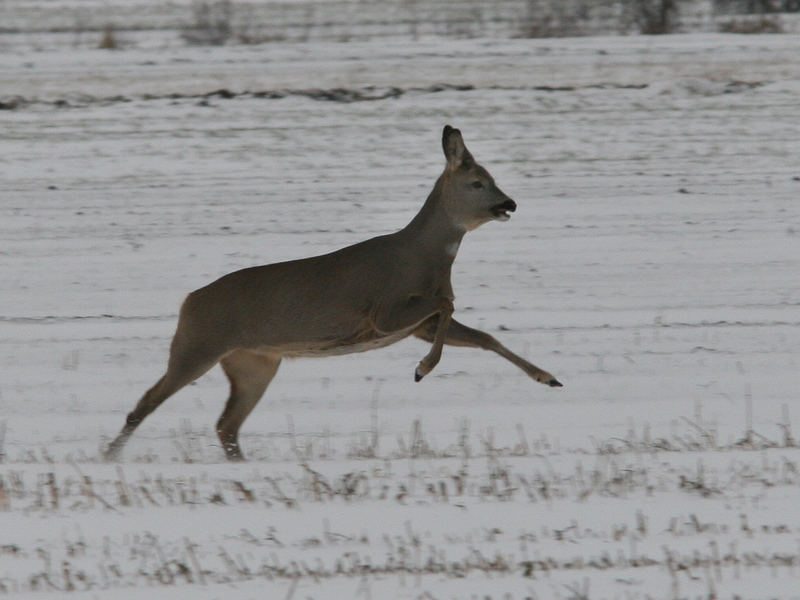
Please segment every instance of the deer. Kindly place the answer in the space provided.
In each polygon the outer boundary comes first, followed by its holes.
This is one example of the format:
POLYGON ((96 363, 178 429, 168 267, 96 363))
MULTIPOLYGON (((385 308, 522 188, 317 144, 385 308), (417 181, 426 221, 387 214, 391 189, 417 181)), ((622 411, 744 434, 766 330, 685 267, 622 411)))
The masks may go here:
POLYGON ((451 270, 464 234, 490 221, 508 221, 518 205, 499 188, 487 170, 477 163, 466 147, 460 131, 448 125, 443 129, 442 142, 446 165, 421 209, 403 229, 317 256, 234 271, 189 294, 181 306, 176 331, 172 340, 166 372, 143 396, 128 415, 123 427, 104 452, 106 460, 117 460, 126 442, 144 419, 173 394, 220 363, 230 383, 230 394, 215 429, 228 460, 244 460, 238 437, 241 426, 265 392, 284 359, 341 355, 381 348, 413 335, 432 345, 416 367, 413 378, 419 383, 439 363, 444 345, 479 348, 493 352, 513 363, 536 381, 555 388, 563 386, 555 377, 512 352, 491 335, 453 320, 455 295, 451 283, 451 270))

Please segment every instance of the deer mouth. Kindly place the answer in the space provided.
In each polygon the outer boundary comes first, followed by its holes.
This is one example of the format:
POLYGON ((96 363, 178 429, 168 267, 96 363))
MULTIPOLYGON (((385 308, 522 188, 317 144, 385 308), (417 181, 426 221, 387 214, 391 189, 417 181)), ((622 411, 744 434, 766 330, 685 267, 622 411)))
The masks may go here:
POLYGON ((516 209, 516 204, 513 200, 509 199, 490 208, 490 211, 496 220, 505 221, 510 220, 510 212, 514 212, 516 209))

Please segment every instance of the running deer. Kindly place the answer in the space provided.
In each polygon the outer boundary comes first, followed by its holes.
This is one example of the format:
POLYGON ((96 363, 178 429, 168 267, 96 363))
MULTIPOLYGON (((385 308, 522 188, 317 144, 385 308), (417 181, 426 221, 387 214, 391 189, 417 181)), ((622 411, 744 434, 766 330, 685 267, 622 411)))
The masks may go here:
POLYGON ((464 234, 491 220, 507 221, 517 205, 497 187, 491 175, 472 158, 458 130, 445 125, 442 142, 447 165, 418 214, 400 232, 376 237, 328 254, 235 271, 188 295, 182 305, 165 375, 144 394, 105 453, 107 460, 116 459, 129 437, 144 419, 169 397, 220 362, 230 382, 230 395, 217 425, 217 433, 227 457, 232 460, 244 458, 237 439, 240 428, 273 379, 283 358, 332 356, 384 347, 412 335, 433 344, 415 369, 415 381, 419 381, 438 364, 444 344, 489 349, 516 365, 538 382, 560 388, 556 378, 512 352, 490 335, 452 320, 454 296, 451 284, 451 267, 464 234))

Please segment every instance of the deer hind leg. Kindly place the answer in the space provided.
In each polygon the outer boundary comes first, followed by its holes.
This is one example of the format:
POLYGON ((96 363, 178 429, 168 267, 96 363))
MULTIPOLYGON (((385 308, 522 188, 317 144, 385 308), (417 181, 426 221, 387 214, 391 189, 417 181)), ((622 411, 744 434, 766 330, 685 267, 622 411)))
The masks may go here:
MULTIPOLYGON (((451 318, 444 340, 447 345, 467 347, 475 347, 492 351, 505 358, 517 366, 536 381, 552 387, 562 387, 562 385, 554 376, 530 363, 507 348, 491 335, 464 325, 451 318)), ((438 317, 432 317, 412 334, 426 341, 431 341, 435 339, 438 328, 438 317)))
POLYGON ((149 389, 139 401, 134 409, 127 416, 125 424, 119 434, 110 444, 104 453, 104 459, 109 460, 117 460, 121 451, 128 439, 145 418, 150 414, 168 398, 185 386, 200 377, 218 362, 219 356, 198 348, 187 348, 176 334, 171 349, 167 372, 158 382, 149 389))
POLYGON ((230 382, 230 395, 224 410, 217 423, 217 433, 228 460, 244 460, 238 441, 238 433, 242 424, 258 402, 276 373, 281 361, 281 356, 270 354, 260 354, 245 350, 237 350, 224 357, 220 362, 230 382))

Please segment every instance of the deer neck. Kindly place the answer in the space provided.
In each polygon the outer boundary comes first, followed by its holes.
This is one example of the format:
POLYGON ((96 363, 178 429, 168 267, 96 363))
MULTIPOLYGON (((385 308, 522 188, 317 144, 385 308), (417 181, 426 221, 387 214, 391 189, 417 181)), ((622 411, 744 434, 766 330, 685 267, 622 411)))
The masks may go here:
POLYGON ((412 238, 411 242, 429 255, 440 255, 445 262, 451 264, 455 258, 466 229, 455 222, 445 208, 442 198, 441 181, 437 181, 437 183, 419 212, 403 231, 408 236, 412 238))

